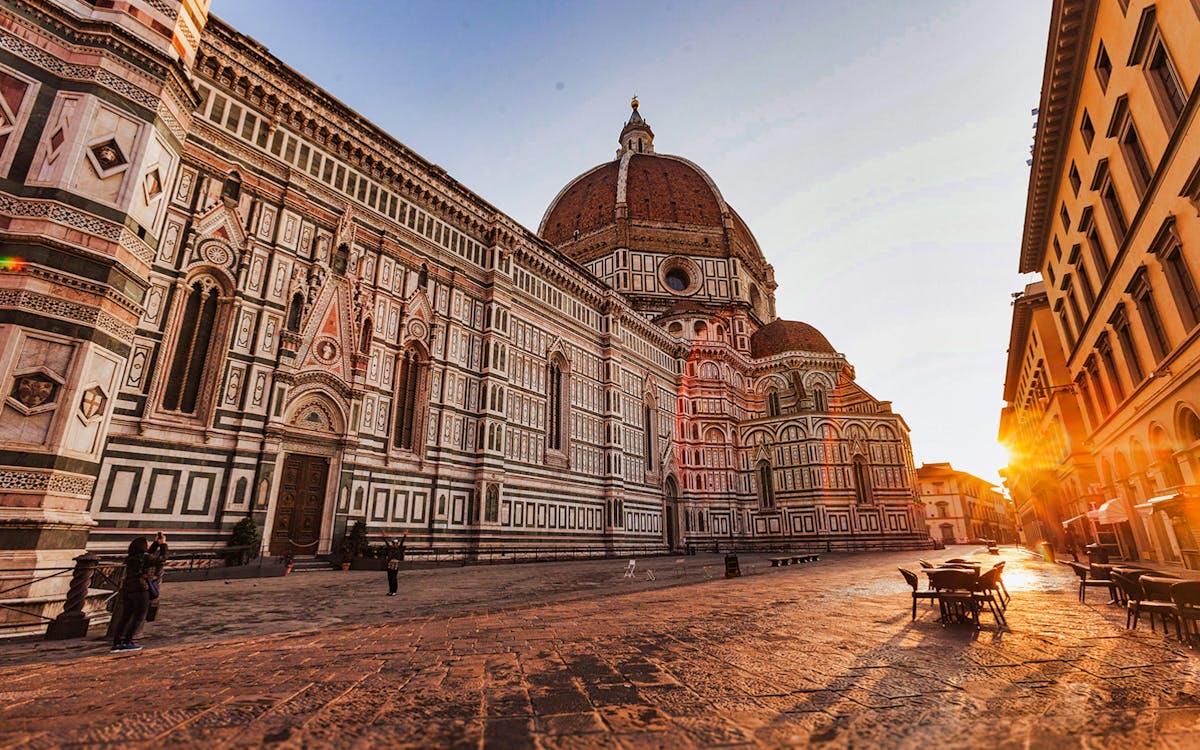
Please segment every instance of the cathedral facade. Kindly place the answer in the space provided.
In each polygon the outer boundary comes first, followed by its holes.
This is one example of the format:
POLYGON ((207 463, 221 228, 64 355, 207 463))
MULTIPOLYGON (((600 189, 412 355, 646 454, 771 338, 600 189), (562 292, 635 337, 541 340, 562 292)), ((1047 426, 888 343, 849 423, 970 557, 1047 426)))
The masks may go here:
POLYGON ((912 542, 925 537, 906 425, 901 417, 856 384, 852 367, 815 327, 776 318, 774 273, 749 229, 704 171, 687 159, 655 153, 654 134, 634 103, 615 158, 573 179, 551 203, 537 232, 524 227, 275 58, 264 47, 208 14, 204 0, 142 0, 113 4, 32 0, 0 8, 0 167, 4 178, 0 225, 10 262, 0 278, 0 521, 10 560, 59 560, 82 549, 117 550, 148 530, 166 529, 177 549, 223 547, 238 520, 254 518, 268 554, 335 553, 350 524, 363 519, 372 534, 409 532, 409 544, 469 553, 500 548, 563 548, 600 553, 665 550, 718 542, 727 547, 843 542, 912 542))

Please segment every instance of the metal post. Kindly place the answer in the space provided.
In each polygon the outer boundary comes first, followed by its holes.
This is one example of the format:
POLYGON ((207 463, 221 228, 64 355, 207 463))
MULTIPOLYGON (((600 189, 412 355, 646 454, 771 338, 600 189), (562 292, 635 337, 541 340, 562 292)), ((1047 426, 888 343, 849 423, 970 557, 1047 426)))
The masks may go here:
POLYGON ((72 573, 72 577, 67 594, 63 612, 48 624, 45 639, 57 640, 86 637, 89 624, 89 617, 83 610, 92 578, 99 562, 99 558, 92 554, 87 552, 74 558, 76 565, 72 573))

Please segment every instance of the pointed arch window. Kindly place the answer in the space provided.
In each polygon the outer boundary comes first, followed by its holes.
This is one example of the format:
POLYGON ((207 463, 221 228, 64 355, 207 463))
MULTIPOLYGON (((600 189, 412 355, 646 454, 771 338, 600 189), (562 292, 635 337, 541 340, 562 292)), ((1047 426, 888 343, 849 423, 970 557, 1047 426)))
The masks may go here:
POLYGON ((777 390, 772 389, 768 393, 768 416, 773 417, 779 417, 781 412, 779 394, 777 390))
POLYGON ((570 396, 570 381, 569 364, 560 353, 552 355, 546 371, 546 392, 547 396, 546 423, 546 449, 555 454, 552 458, 561 463, 568 451, 570 396))
POLYGON ((869 467, 866 458, 860 454, 853 457, 852 464, 856 498, 857 504, 868 505, 873 502, 873 491, 869 467))
POLYGON ((658 471, 657 458, 657 427, 656 420, 657 408, 653 397, 647 396, 643 404, 643 451, 645 463, 645 470, 647 474, 653 474, 658 471))
POLYGON ((420 353, 415 348, 409 347, 400 359, 395 394, 395 424, 393 443, 395 447, 404 450, 415 451, 420 439, 419 419, 420 393, 423 388, 424 376, 427 365, 420 353))
POLYGON ((499 505, 500 501, 499 492, 499 486, 496 484, 489 484, 486 493, 486 497, 484 513, 484 521, 493 523, 499 521, 499 505))
POLYGON ((205 277, 196 280, 188 288, 162 402, 164 410, 192 416, 197 413, 206 371, 215 369, 210 362, 218 320, 220 288, 212 278, 205 277))
POLYGON ((813 388, 813 394, 814 410, 817 412, 826 412, 828 407, 827 404, 826 394, 824 390, 820 388, 813 388))
POLYGON ((758 477, 760 509, 771 509, 775 508, 775 495, 774 491, 772 470, 770 465, 766 460, 762 460, 757 463, 756 472, 758 477))

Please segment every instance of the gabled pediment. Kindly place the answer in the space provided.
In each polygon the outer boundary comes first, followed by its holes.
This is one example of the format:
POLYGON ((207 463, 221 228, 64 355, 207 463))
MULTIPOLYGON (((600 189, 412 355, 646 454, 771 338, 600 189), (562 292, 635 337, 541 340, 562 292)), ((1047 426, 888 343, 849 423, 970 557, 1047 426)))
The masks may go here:
POLYGON ((241 225, 241 221, 235 208, 228 206, 223 202, 219 202, 198 217, 193 222, 193 231, 202 238, 210 237, 222 239, 234 248, 240 248, 244 246, 246 241, 246 234, 241 225))

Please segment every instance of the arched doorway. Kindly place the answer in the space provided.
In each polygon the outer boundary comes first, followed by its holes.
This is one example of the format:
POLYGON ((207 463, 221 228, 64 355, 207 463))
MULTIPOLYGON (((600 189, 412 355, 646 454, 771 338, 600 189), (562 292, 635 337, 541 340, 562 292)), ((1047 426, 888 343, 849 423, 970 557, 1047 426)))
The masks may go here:
POLYGON ((285 410, 283 438, 278 447, 282 460, 277 481, 277 493, 268 514, 266 533, 270 555, 310 555, 328 551, 331 545, 334 505, 333 500, 340 463, 336 439, 344 435, 345 413, 331 396, 318 390, 309 390, 294 397, 285 410))
POLYGON ((664 500, 663 513, 664 521, 663 526, 668 550, 675 550, 681 546, 681 540, 679 535, 678 516, 678 488, 674 477, 668 476, 664 484, 664 500))

